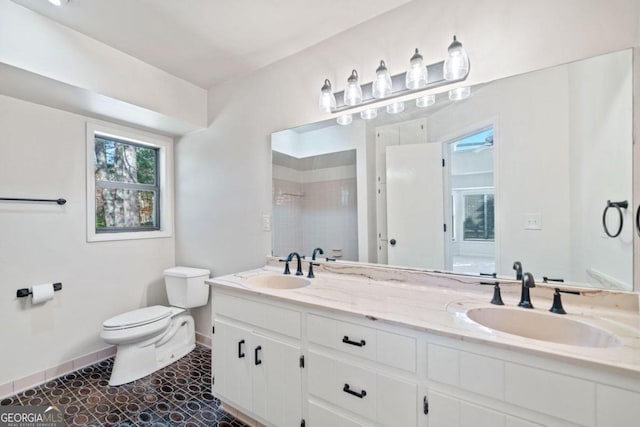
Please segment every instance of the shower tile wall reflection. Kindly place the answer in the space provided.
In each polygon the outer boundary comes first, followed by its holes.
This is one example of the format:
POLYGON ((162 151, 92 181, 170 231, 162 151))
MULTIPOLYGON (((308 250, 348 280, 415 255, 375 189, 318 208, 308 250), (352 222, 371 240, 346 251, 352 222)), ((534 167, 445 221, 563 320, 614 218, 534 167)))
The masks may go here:
POLYGON ((358 253, 357 238, 357 188, 355 158, 355 150, 297 159, 274 151, 273 168, 273 255, 283 256, 294 250, 309 255, 314 247, 321 246, 325 251, 325 256, 346 260, 357 260, 358 253))

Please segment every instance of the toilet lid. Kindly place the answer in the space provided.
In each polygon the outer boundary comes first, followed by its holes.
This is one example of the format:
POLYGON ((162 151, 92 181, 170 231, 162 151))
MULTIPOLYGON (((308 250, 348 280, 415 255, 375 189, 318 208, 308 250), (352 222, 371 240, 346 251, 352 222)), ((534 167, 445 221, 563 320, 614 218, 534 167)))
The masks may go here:
POLYGON ((142 325, 154 322, 170 316, 171 316, 172 310, 168 307, 156 305, 131 311, 115 316, 103 322, 103 327, 106 329, 117 329, 142 325))

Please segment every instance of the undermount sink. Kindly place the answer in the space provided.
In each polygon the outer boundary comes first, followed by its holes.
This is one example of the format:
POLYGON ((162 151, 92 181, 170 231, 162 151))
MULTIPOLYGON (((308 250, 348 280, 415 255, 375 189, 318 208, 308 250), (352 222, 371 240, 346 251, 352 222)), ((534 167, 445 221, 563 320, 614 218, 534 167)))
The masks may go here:
POLYGON ((274 289, 292 289, 301 288, 307 286, 311 283, 309 280, 299 276, 281 275, 264 275, 260 276, 257 276, 247 279, 247 283, 254 287, 258 287, 274 289))
POLYGON ((615 347, 620 345, 619 338, 607 331, 591 325, 560 315, 523 309, 513 309, 493 307, 485 307, 483 308, 473 308, 467 311, 468 318, 481 325, 491 329, 528 338, 562 344, 586 347, 615 347))

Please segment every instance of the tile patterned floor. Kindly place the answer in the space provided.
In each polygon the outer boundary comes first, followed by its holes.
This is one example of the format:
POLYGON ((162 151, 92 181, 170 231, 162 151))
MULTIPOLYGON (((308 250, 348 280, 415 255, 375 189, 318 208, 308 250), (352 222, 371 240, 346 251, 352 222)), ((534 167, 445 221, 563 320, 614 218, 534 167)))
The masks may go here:
POLYGON ((65 409, 65 420, 69 426, 180 426, 247 427, 244 423, 237 420, 219 408, 219 401, 211 393, 211 349, 198 345, 190 354, 169 366, 137 381, 116 387, 109 386, 108 382, 114 358, 108 359, 21 393, 2 400, 1 405, 62 405, 65 409))

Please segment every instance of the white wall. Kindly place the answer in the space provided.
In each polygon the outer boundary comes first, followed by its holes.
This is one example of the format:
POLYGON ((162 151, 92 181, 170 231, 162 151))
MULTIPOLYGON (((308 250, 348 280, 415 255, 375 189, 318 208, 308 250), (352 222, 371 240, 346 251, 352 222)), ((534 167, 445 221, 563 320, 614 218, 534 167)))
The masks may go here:
POLYGON ((72 111, 114 117, 143 126, 163 129, 169 134, 204 127, 207 122, 206 106, 207 100, 205 90, 34 12, 9 0, 0 0, 0 93, 54 106, 72 111), (23 85, 25 81, 36 84, 23 85), (45 93, 37 93, 43 87, 45 93))
MULTIPOLYGON (((632 56, 630 50, 569 65, 569 99, 571 150, 571 245, 571 278, 599 286, 631 289, 633 281, 633 257, 634 211, 632 207, 624 211, 623 230, 618 238, 610 238, 605 235, 602 225, 602 212, 608 200, 615 201, 632 200, 632 147, 628 136, 632 134, 632 56), (611 283, 597 278, 612 278, 611 283), (612 187, 611 182, 618 183, 612 187)), ((607 217, 611 219, 610 233, 616 233, 618 223, 618 215, 615 209, 610 209, 607 217)))
MULTIPOLYGON (((403 70, 414 47, 420 47, 428 64, 442 59, 453 34, 457 35, 467 48, 472 64, 468 83, 478 83, 638 45, 639 41, 640 2, 630 0, 601 1, 597 0, 523 0, 516 2, 509 0, 417 0, 263 69, 210 89, 209 101, 209 129, 183 137, 176 146, 177 194, 177 230, 176 255, 179 263, 209 267, 218 275, 260 266, 270 250, 270 236, 262 230, 262 214, 271 212, 271 177, 269 135, 275 131, 322 120, 328 116, 317 111, 317 99, 322 82, 328 77, 341 90, 352 68, 358 69, 363 81, 371 81, 380 58, 384 58, 393 73, 403 70)), ((198 314, 198 330, 208 331, 211 312, 207 307, 198 314)), ((530 165, 533 175, 542 171, 540 165, 530 165)))
POLYGON ((174 265, 174 238, 86 243, 86 186, 85 159, 86 117, 6 97, 0 95, 0 149, 0 197, 65 198, 68 204, 62 206, 47 204, 0 203, 0 266, 1 278, 0 321, 2 325, 0 361, 0 385, 108 346, 99 338, 102 322, 112 316, 131 309, 154 304, 167 304, 162 273, 163 269, 174 265), (53 281, 62 281, 63 289, 55 294, 55 300, 42 305, 32 306, 29 298, 16 299, 16 289, 53 281))
POLYGON ((498 81, 473 93, 467 101, 454 104, 428 117, 429 140, 444 142, 490 125, 494 126, 494 149, 496 248, 496 273, 511 277, 513 261, 523 261, 524 268, 538 276, 569 277, 570 263, 570 230, 569 212, 566 203, 570 196, 569 165, 568 92, 566 67, 558 67, 498 81), (542 214, 542 230, 525 230, 525 215, 532 213, 542 214))

